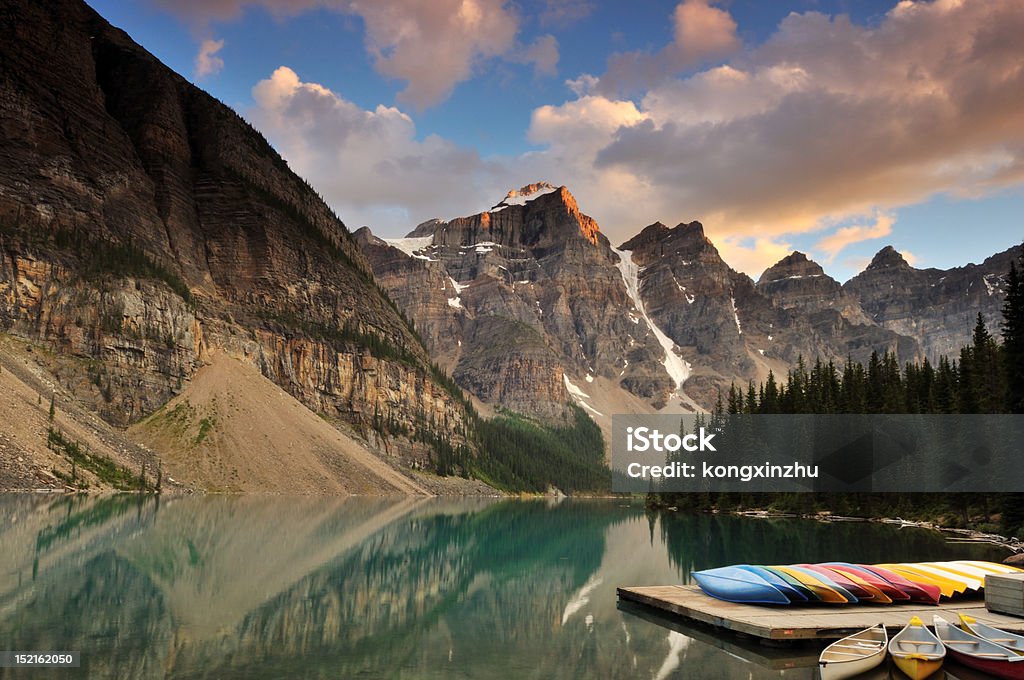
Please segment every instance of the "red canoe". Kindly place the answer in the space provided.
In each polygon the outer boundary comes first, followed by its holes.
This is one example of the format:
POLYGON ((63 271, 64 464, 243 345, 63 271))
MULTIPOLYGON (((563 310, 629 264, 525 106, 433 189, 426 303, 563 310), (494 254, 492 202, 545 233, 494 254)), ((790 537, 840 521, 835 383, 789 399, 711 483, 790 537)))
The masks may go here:
POLYGON ((910 595, 882 577, 868 570, 851 564, 839 563, 829 563, 822 565, 831 570, 854 576, 862 580, 881 591, 893 601, 907 601, 911 599, 910 595))
POLYGON ((941 594, 940 588, 932 584, 914 582, 903 576, 885 568, 868 565, 856 565, 868 570, 885 579, 908 594, 912 602, 917 602, 938 605, 941 594))

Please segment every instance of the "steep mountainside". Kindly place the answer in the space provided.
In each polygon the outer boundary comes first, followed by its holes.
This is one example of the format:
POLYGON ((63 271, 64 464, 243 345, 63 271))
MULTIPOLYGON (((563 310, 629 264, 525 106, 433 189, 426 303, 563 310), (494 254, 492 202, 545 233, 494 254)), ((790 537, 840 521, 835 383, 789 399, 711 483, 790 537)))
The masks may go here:
MULTIPOLYGON (((460 397, 430 364, 429 354, 373 279, 367 262, 340 220, 249 125, 226 107, 182 79, 86 6, 74 0, 41 3, 3 0, 0 11, 0 199, 0 330, 39 343, 65 358, 56 369, 61 383, 112 423, 122 426, 150 414, 178 392, 215 347, 244 358, 312 410, 343 420, 366 432, 383 423, 433 445, 461 445, 466 415, 460 397)), ((408 464, 430 467, 431 445, 403 447, 408 464)))
POLYGON ((423 223, 405 239, 381 240, 364 228, 356 234, 381 284, 410 317, 434 355, 442 359, 457 381, 484 402, 558 423, 571 416, 566 405, 574 399, 598 419, 602 416, 591 392, 612 390, 629 402, 629 393, 663 403, 673 385, 661 365, 665 352, 633 306, 616 255, 594 221, 580 211, 568 189, 540 183, 511 192, 491 210, 470 217, 423 223))
POLYGON ((960 268, 977 279, 973 284, 957 270, 932 274, 904 267, 891 271, 877 262, 844 287, 804 254, 796 251, 765 271, 756 283, 724 262, 698 221, 671 228, 655 222, 618 248, 612 248, 592 219, 582 214, 568 190, 540 182, 511 192, 491 210, 470 217, 422 223, 405 239, 380 239, 364 228, 355 234, 382 285, 412 320, 431 351, 467 390, 485 403, 554 421, 564 417, 566 402, 576 401, 604 426, 612 412, 709 407, 732 382, 763 381, 770 369, 781 375, 800 358, 867 361, 872 352, 894 352, 901 361, 918 359, 933 348, 940 333, 956 351, 967 338, 979 307, 994 322, 1001 302, 998 279, 1009 266, 1009 255, 995 256, 981 266, 960 268), (938 279, 947 274, 959 283, 941 286, 938 279), (962 295, 974 285, 986 294, 962 295))
POLYGON ((649 314, 679 347, 683 357, 695 367, 685 389, 696 401, 706 406, 715 401, 720 390, 732 383, 763 379, 769 370, 779 372, 796 363, 801 356, 841 360, 849 356, 864 361, 872 351, 894 351, 909 359, 917 351, 914 342, 873 325, 858 309, 856 304, 835 293, 840 284, 826 276, 818 265, 795 253, 765 272, 757 286, 749 277, 730 268, 723 260, 698 221, 669 228, 659 222, 649 226, 622 246, 640 266, 643 293, 649 314))
POLYGON ((989 328, 994 332, 999 329, 1004 295, 1004 279, 1014 258, 1019 257, 1021 247, 1015 247, 989 257, 979 265, 971 264, 947 270, 914 268, 891 246, 879 251, 867 268, 844 285, 844 291, 857 298, 865 311, 875 323, 883 327, 914 338, 920 343, 924 355, 934 361, 939 355, 958 356, 960 348, 967 343, 978 312, 982 313, 989 328))

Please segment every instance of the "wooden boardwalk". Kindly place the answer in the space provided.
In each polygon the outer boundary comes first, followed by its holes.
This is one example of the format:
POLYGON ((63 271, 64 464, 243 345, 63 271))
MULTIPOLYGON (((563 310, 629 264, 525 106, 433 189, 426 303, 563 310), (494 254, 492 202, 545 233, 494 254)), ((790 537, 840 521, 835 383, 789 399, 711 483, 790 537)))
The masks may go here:
POLYGON ((960 613, 967 614, 984 623, 1013 632, 1024 633, 1024 619, 987 611, 981 599, 949 601, 937 606, 909 604, 836 606, 820 605, 759 606, 724 602, 705 595, 697 585, 678 586, 621 587, 616 590, 620 601, 634 602, 660 611, 666 614, 767 640, 824 640, 837 639, 881 622, 893 633, 902 628, 915 614, 930 625, 935 613, 955 623, 960 613))

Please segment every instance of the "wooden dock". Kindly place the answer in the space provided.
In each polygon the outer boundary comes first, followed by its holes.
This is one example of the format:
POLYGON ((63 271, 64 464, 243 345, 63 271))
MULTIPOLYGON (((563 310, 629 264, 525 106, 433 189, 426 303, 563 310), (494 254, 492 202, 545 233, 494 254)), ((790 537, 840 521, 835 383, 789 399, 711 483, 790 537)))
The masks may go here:
POLYGON ((882 622, 891 633, 900 630, 915 614, 930 625, 933 615, 938 614, 955 623, 960 613, 967 614, 986 624, 1006 630, 1024 634, 1024 619, 988 611, 981 599, 947 601, 938 606, 911 604, 833 606, 821 605, 758 606, 725 602, 707 596, 695 585, 679 586, 619 587, 617 591, 620 601, 634 602, 660 611, 664 614, 771 641, 794 640, 828 640, 837 639, 882 622))

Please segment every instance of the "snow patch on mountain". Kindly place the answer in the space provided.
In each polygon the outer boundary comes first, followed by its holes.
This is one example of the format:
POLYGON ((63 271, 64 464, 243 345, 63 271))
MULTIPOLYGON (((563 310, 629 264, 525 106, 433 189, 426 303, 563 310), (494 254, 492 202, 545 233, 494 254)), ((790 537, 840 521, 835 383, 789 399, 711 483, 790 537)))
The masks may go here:
POLYGON ((621 274, 629 296, 640 316, 644 319, 654 335, 665 351, 664 367, 670 377, 674 382, 676 392, 680 389, 683 383, 690 377, 691 365, 675 353, 675 343, 649 318, 640 295, 639 284, 639 274, 641 270, 632 260, 632 252, 611 248, 619 257, 619 262, 617 266, 621 274))
POLYGON ((490 210, 491 213, 497 212, 507 207, 517 205, 523 205, 544 195, 558 191, 558 188, 546 182, 538 182, 540 183, 531 184, 516 190, 511 190, 506 194, 505 198, 490 210))
POLYGON ((398 249, 407 255, 419 259, 431 259, 417 252, 433 245, 434 235, 420 237, 389 239, 382 239, 388 244, 398 249))

